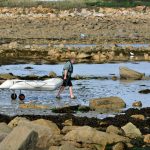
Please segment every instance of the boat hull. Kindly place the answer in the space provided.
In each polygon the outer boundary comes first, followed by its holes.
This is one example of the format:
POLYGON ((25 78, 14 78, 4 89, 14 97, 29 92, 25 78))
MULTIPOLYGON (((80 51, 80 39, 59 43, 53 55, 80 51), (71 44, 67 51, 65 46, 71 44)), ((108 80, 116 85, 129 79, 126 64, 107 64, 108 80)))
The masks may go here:
POLYGON ((19 80, 15 82, 11 80, 8 81, 8 80, 3 83, 4 84, 0 86, 0 88, 7 89, 7 88, 11 90, 25 90, 40 91, 53 91, 60 87, 62 84, 63 80, 59 78, 53 78, 51 79, 50 79, 42 81, 37 81, 39 80, 35 81, 19 80))

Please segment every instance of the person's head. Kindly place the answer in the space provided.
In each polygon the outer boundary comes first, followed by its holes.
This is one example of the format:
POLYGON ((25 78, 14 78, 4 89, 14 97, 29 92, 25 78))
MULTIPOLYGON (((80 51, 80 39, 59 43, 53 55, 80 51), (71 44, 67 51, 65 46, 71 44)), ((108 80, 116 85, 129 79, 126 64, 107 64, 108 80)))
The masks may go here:
POLYGON ((70 61, 73 65, 75 63, 75 59, 76 58, 72 57, 71 56, 70 61))

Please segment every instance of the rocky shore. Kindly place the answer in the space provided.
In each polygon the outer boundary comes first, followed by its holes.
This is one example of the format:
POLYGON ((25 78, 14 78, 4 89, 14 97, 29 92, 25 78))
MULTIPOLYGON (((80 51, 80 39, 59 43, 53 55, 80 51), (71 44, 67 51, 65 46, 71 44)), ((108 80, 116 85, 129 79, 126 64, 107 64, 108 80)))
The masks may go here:
POLYGON ((55 63, 62 62, 66 60, 70 57, 76 57, 77 62, 90 62, 101 63, 113 61, 146 60, 150 60, 149 52, 150 46, 146 47, 136 47, 128 46, 122 47, 116 44, 145 43, 149 44, 150 35, 149 33, 150 23, 149 19, 150 9, 149 7, 139 6, 135 8, 121 8, 117 9, 109 8, 98 8, 94 10, 83 9, 79 10, 75 9, 71 10, 67 10, 61 11, 48 8, 44 8, 40 6, 36 8, 0 8, 0 64, 9 63, 29 62, 44 63, 55 63), (66 44, 95 44, 87 47, 73 47, 69 45, 66 48, 66 44), (130 57, 130 52, 134 53, 134 57, 130 57))
POLYGON ((30 116, 32 115, 24 116, 15 116, 11 117, 2 115, 0 115, 0 146, 2 150, 10 148, 13 150, 21 149, 20 150, 26 149, 37 150, 56 150, 60 149, 65 150, 78 150, 82 149, 87 150, 111 150, 109 149, 117 150, 136 149, 149 150, 150 146, 150 110, 149 108, 144 108, 142 109, 130 109, 124 112, 126 114, 118 115, 113 118, 106 118, 102 120, 94 118, 80 117, 76 117, 72 114, 68 114, 55 116, 30 116))

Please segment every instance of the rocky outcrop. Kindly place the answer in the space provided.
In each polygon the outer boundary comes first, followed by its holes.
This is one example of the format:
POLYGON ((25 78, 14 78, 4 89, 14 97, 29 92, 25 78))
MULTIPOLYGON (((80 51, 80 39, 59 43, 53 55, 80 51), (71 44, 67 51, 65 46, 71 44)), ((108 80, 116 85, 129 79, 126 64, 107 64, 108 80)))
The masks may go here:
POLYGON ((108 97, 104 98, 99 98, 91 100, 90 101, 90 105, 89 103, 90 108, 95 110, 106 111, 104 112, 109 111, 107 112, 112 111, 116 111, 120 109, 125 108, 126 106, 125 102, 120 98, 118 97, 108 97))
POLYGON ((142 107, 142 102, 140 101, 136 101, 134 102, 133 102, 132 106, 135 107, 142 107))
POLYGON ((122 128, 124 131, 126 136, 132 138, 141 138, 142 136, 141 132, 135 125, 130 122, 129 123, 122 127, 122 128))
POLYGON ((32 130, 27 127, 23 126, 25 127, 17 127, 3 140, 0 144, 0 149, 5 150, 20 150, 18 149, 23 150, 31 149, 34 150, 35 148, 36 143, 37 139, 38 136, 36 132, 32 130))
POLYGON ((56 124, 51 121, 43 119, 39 119, 31 122, 34 122, 32 123, 43 126, 50 128, 50 131, 51 129, 54 133, 59 134, 60 134, 60 130, 56 124))
POLYGON ((125 133, 124 133, 123 129, 119 128, 115 126, 111 125, 112 126, 107 127, 106 132, 108 133, 112 133, 124 136, 125 133))
POLYGON ((139 80, 143 78, 145 75, 145 74, 135 71, 126 67, 121 67, 119 68, 120 74, 120 78, 123 79, 139 80))
POLYGON ((13 130, 5 123, 0 123, 0 133, 3 132, 3 133, 7 133, 7 134, 11 132, 13 130))
POLYGON ((140 114, 136 114, 138 115, 133 115, 130 117, 138 120, 145 120, 145 116, 140 114))
POLYGON ((111 134, 99 131, 97 131, 97 130, 87 126, 83 126, 85 127, 80 127, 76 129, 71 131, 65 135, 64 140, 69 141, 73 141, 85 143, 90 144, 96 144, 103 145, 112 144, 118 142, 127 142, 127 143, 131 141, 129 139, 122 136, 117 135, 115 134, 111 134))
POLYGON ((57 139, 59 142, 59 138, 61 138, 58 133, 58 131, 52 129, 55 127, 51 128, 44 125, 40 125, 36 123, 32 122, 24 122, 22 123, 17 124, 20 126, 27 127, 32 130, 36 132, 37 134, 38 132, 38 140, 36 145, 38 148, 45 149, 49 147, 55 143, 57 146, 57 139))
POLYGON ((148 134, 144 136, 144 142, 148 144, 150 144, 150 134, 148 134))

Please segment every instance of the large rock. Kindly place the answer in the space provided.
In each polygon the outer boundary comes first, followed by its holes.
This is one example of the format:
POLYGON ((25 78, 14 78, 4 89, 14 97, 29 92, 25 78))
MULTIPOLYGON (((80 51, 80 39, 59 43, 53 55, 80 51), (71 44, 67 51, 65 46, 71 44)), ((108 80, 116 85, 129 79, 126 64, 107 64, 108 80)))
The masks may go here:
POLYGON ((27 127, 32 130, 38 133, 38 139, 37 144, 36 146, 40 149, 46 149, 50 147, 52 145, 59 145, 59 144, 62 139, 62 137, 56 132, 51 128, 44 125, 40 125, 36 123, 30 122, 19 122, 18 126, 19 124, 19 126, 23 126, 27 127))
POLYGON ((64 134, 66 134, 71 131, 76 129, 80 127, 78 126, 66 126, 62 129, 61 133, 64 134))
POLYGON ((19 123, 25 122, 29 122, 29 120, 23 117, 15 117, 14 119, 10 121, 8 125, 10 128, 14 128, 14 127, 18 126, 19 123))
POLYGON ((144 142, 150 144, 150 134, 148 134, 144 136, 144 142))
POLYGON ((134 102, 133 102, 132 106, 135 107, 142 107, 142 102, 140 101, 136 101, 134 102))
POLYGON ((8 134, 9 133, 0 132, 0 142, 1 142, 5 139, 8 134))
POLYGON ((125 108, 126 106, 125 102, 120 98, 118 97, 107 97, 105 98, 99 98, 91 100, 89 106, 90 104, 90 108, 95 110, 106 111, 106 110, 109 111, 113 111, 119 109, 125 108))
POLYGON ((54 72, 52 70, 49 74, 49 77, 52 78, 56 78, 57 76, 58 75, 54 72))
POLYGON ((117 127, 112 125, 111 124, 108 128, 107 126, 106 132, 108 133, 112 133, 120 135, 122 135, 123 137, 124 133, 123 129, 117 127))
POLYGON ((127 79, 138 80, 142 79, 145 75, 145 74, 135 71, 126 67, 121 67, 119 68, 120 74, 120 78, 123 79, 127 79))
POLYGON ((17 127, 3 140, 0 144, 0 149, 3 150, 34 150, 35 148, 35 147, 37 140, 38 134, 34 131, 24 126, 22 127, 17 127))
POLYGON ((31 122, 33 122, 33 123, 47 127, 51 129, 54 133, 59 134, 60 134, 60 130, 56 124, 51 121, 43 119, 39 119, 31 122))
POLYGON ((145 116, 140 114, 136 114, 138 115, 133 115, 130 117, 138 120, 145 120, 145 116))
POLYGON ((121 142, 117 143, 117 144, 113 146, 112 150, 126 150, 127 148, 125 144, 126 143, 121 142))
POLYGON ((118 142, 128 142, 126 143, 130 142, 129 138, 124 137, 119 135, 113 134, 111 132, 111 134, 99 131, 98 131, 95 129, 88 126, 83 126, 71 131, 65 135, 64 140, 68 141, 83 142, 81 143, 92 144, 90 143, 95 144, 104 145, 108 144, 112 144, 118 142))
POLYGON ((142 133, 141 132, 135 125, 130 122, 128 123, 124 126, 122 128, 124 131, 126 136, 132 138, 141 138, 142 137, 142 133))
POLYGON ((13 130, 5 123, 0 123, 0 134, 1 132, 8 133, 9 133, 13 130))

